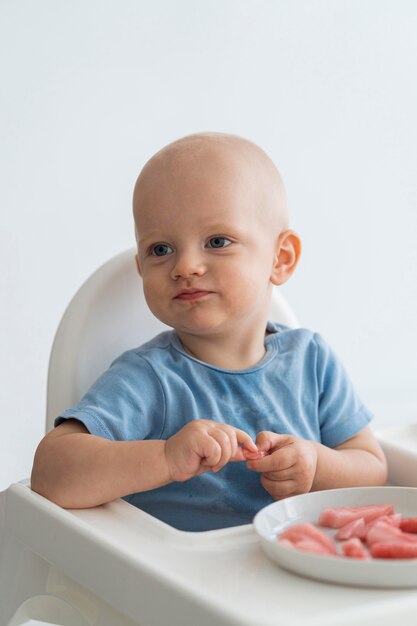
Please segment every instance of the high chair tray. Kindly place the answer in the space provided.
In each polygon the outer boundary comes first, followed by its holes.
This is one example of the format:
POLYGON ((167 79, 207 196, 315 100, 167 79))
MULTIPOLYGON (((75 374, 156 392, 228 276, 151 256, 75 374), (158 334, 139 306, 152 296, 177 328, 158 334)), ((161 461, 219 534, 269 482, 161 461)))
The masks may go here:
POLYGON ((120 499, 95 509, 64 510, 30 490, 28 483, 13 484, 6 492, 5 537, 8 542, 17 542, 49 563, 48 586, 53 590, 65 576, 77 582, 77 598, 82 604, 83 588, 102 598, 137 624, 145 626, 180 626, 195 624, 202 626, 297 626, 391 625, 395 621, 403 626, 414 625, 417 612, 417 592, 412 590, 358 588, 324 583, 294 575, 277 566, 264 554, 252 525, 222 530, 196 533, 178 531, 120 499))

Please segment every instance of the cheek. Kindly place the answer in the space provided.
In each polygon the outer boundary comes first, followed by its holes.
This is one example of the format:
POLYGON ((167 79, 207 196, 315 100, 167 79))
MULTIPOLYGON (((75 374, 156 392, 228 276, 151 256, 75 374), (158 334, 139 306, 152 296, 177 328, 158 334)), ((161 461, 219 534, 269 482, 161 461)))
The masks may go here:
POLYGON ((156 318, 164 323, 169 325, 169 311, 166 307, 164 297, 163 299, 158 291, 156 280, 150 283, 145 281, 143 287, 144 296, 148 307, 151 312, 156 318))
POLYGON ((159 281, 153 279, 146 274, 143 279, 143 289, 144 295, 148 305, 151 310, 156 306, 157 306, 160 299, 158 288, 159 281))
POLYGON ((220 279, 222 275, 234 291, 241 291, 245 289, 252 292, 255 290, 260 288, 263 283, 268 283, 270 271, 269 265, 261 259, 254 256, 244 263, 235 263, 227 268, 222 268, 223 271, 220 272, 220 279))
POLYGON ((254 262, 244 264, 240 264, 230 268, 227 274, 223 274, 224 283, 227 287, 226 292, 230 299, 234 301, 237 305, 242 304, 255 299, 261 299, 267 294, 270 284, 270 277, 271 271, 270 264, 264 262, 260 259, 254 262))
POLYGON ((222 294, 228 301, 230 306, 237 309, 241 306, 254 298, 259 282, 256 277, 256 273, 251 268, 247 268, 247 271, 242 271, 242 267, 236 267, 235 269, 222 275, 222 294))

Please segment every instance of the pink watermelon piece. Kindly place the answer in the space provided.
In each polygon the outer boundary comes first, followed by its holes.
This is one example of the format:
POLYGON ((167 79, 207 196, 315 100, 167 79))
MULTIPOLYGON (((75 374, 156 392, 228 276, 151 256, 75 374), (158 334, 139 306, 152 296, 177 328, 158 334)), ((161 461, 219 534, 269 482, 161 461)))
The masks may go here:
POLYGON ((367 532, 366 539, 367 543, 371 546, 377 543, 387 543, 398 542, 411 543, 417 545, 417 536, 403 531, 399 528, 393 526, 384 521, 380 521, 373 525, 371 529, 367 532))
POLYGON ((333 539, 324 534, 321 530, 309 522, 305 522, 296 524, 285 529, 278 537, 278 540, 287 539, 298 547, 299 541, 310 540, 316 542, 325 550, 327 554, 336 554, 336 545, 333 539))
POLYGON ((402 518, 399 525, 400 529, 407 532, 413 533, 417 533, 417 517, 414 517, 410 518, 402 518))
POLYGON ((386 521, 394 526, 398 528, 402 527, 401 526, 402 519, 403 519, 401 514, 395 514, 394 512, 394 514, 386 516, 387 517, 386 521))
POLYGON ((391 526, 399 528, 402 517, 400 514, 394 514, 392 515, 387 515, 376 518, 372 520, 365 525, 364 529, 359 532, 357 536, 362 540, 366 540, 367 534, 372 527, 376 524, 381 521, 385 522, 391 526))
POLYGON ((365 559, 370 558, 370 553, 360 540, 356 537, 353 537, 345 541, 343 541, 339 544, 340 550, 342 555, 350 558, 365 559))
POLYGON ((262 458, 266 456, 268 454, 264 451, 259 451, 259 450, 256 452, 243 447, 242 446, 242 451, 244 456, 246 460, 257 460, 262 458))
POLYGON ((382 543, 375 543, 370 547, 371 556, 375 558, 392 559, 408 559, 417 558, 417 544, 400 541, 393 541, 390 543, 386 542, 382 543))
POLYGON ((291 547, 301 551, 321 555, 329 556, 330 554, 327 548, 323 547, 323 545, 318 542, 311 539, 305 538, 293 543, 288 540, 284 539, 279 541, 278 543, 286 545, 289 544, 291 547))
POLYGON ((366 539, 367 532, 379 521, 384 521, 393 526, 399 527, 402 516, 398 513, 393 515, 387 515, 376 518, 366 523, 365 522, 363 517, 354 520, 339 529, 335 536, 336 540, 347 540, 353 537, 356 537, 362 540, 366 539))
POLYGON ((363 516, 365 522, 367 522, 383 515, 390 515, 394 513, 393 505, 389 504, 382 504, 380 505, 370 505, 351 507, 337 507, 324 509, 321 513, 318 521, 319 525, 332 528, 340 528, 353 521, 363 516))
POLYGON ((366 526, 364 518, 360 517, 346 524, 339 529, 335 536, 336 540, 348 540, 354 537, 358 537, 361 538, 364 534, 366 526))

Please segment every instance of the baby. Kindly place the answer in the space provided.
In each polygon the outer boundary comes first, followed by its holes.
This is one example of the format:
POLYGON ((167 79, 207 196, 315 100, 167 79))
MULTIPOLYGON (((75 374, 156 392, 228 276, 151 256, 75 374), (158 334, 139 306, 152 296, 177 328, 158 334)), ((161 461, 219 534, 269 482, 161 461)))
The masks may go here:
POLYGON ((218 133, 198 133, 183 138, 163 148, 147 162, 136 181, 133 204, 137 244, 137 269, 142 278, 145 298, 154 316, 173 329, 118 357, 76 406, 57 417, 54 430, 41 441, 35 455, 31 485, 33 490, 66 508, 93 507, 120 497, 179 529, 198 531, 249 523, 261 507, 287 496, 328 488, 384 484, 387 475, 385 458, 368 425, 371 415, 360 401, 341 363, 319 335, 305 329, 292 329, 267 319, 273 286, 285 283, 295 270, 302 249, 298 235, 289 229, 285 192, 281 178, 271 159, 256 145, 241 137, 218 133))

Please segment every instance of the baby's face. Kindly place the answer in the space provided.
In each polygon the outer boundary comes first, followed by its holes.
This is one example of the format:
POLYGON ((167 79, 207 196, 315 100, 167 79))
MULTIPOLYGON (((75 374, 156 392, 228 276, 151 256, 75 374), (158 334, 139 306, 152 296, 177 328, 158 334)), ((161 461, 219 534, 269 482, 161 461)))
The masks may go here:
POLYGON ((265 195, 260 187, 265 181, 254 172, 247 160, 227 149, 212 149, 208 146, 198 153, 194 150, 173 150, 153 159, 144 169, 135 190, 134 208, 138 245, 138 262, 148 305, 156 317, 179 332, 203 335, 233 331, 237 325, 261 322, 268 314, 271 290, 271 274, 275 258, 275 244, 281 228, 278 217, 272 224, 264 205, 265 195))

